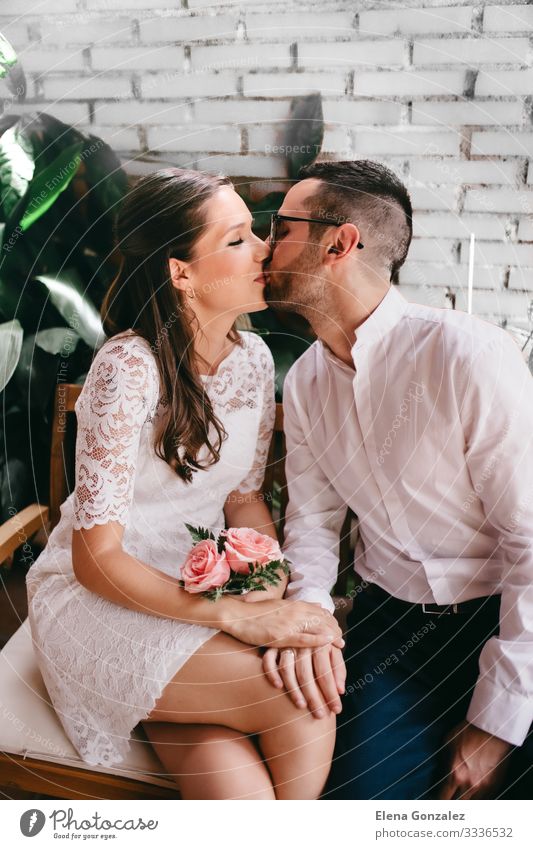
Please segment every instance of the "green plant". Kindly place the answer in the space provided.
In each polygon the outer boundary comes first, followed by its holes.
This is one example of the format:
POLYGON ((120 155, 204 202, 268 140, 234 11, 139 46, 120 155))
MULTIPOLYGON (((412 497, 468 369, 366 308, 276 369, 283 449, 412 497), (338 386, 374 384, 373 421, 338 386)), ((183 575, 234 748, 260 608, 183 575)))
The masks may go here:
MULTIPOLYGON (((22 115, 4 114, 0 119, 0 287, 1 353, 9 346, 9 365, 0 376, 2 411, 0 430, 3 446, 0 456, 0 520, 5 520, 9 508, 17 510, 35 500, 47 501, 52 403, 57 382, 82 382, 93 354, 104 338, 99 313, 102 298, 119 266, 113 242, 114 214, 129 185, 116 154, 99 138, 85 134, 42 112, 33 112, 22 115)), ((0 77, 12 95, 10 102, 24 102, 26 90, 24 75, 12 46, 0 34, 0 77)))

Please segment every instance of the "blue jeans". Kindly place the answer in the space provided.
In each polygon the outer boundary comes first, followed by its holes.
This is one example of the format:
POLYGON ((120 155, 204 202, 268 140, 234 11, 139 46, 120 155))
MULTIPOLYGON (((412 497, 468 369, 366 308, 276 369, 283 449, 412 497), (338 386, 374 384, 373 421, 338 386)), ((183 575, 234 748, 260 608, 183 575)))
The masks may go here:
MULTIPOLYGON (((331 772, 322 799, 437 799, 442 780, 447 771, 444 742, 445 735, 465 717, 479 671, 478 658, 483 645, 499 628, 499 596, 488 598, 473 612, 437 616, 426 613, 419 607, 400 612, 364 590, 355 597, 353 611, 348 615, 345 654, 347 678, 342 712, 338 716, 336 745, 331 772)), ((523 747, 512 749, 506 780, 507 789, 498 793, 501 798, 531 798, 533 786, 533 735, 531 731, 523 747)))

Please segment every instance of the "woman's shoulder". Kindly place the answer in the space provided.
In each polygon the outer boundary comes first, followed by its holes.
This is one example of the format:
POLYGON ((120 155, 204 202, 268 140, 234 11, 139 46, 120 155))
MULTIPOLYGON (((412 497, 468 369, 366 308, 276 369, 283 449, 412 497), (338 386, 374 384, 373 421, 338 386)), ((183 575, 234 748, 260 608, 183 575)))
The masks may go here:
POLYGON ((156 359, 148 341, 133 331, 129 330, 117 334, 105 340, 94 357, 84 385, 84 396, 96 394, 106 395, 124 390, 131 394, 141 394, 152 402, 152 406, 157 402, 159 395, 159 374, 156 359))

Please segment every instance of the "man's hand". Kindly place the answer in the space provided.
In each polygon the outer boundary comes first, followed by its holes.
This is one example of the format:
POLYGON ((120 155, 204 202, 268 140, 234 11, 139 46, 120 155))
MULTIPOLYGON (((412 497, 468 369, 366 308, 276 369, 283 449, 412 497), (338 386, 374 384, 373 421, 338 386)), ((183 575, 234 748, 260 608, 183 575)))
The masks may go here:
POLYGON ((296 706, 303 708, 307 706, 315 718, 321 718, 327 715, 328 709, 338 714, 343 709, 339 695, 345 691, 346 669, 341 648, 329 645, 312 648, 279 649, 270 647, 263 656, 263 668, 269 681, 277 688, 285 687, 296 706))
POLYGON ((447 737, 450 757, 449 773, 440 794, 440 799, 476 799, 493 797, 501 784, 507 767, 507 754, 513 748, 511 744, 463 720, 447 737))

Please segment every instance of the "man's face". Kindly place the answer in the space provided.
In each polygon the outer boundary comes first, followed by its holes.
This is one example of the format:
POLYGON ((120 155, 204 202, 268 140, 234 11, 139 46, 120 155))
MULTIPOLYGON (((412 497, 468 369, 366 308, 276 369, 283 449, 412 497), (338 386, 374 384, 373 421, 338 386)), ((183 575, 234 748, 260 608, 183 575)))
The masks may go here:
MULTIPOLYGON (((320 277, 321 267, 320 257, 323 251, 320 245, 309 242, 309 223, 296 221, 279 221, 277 228, 276 242, 270 256, 266 259, 264 267, 267 280, 265 299, 277 308, 304 314, 320 303, 324 282, 320 277)), ((315 179, 306 179, 288 190, 278 214, 305 218, 314 217, 310 211, 313 205, 312 198, 320 181, 315 179)))

